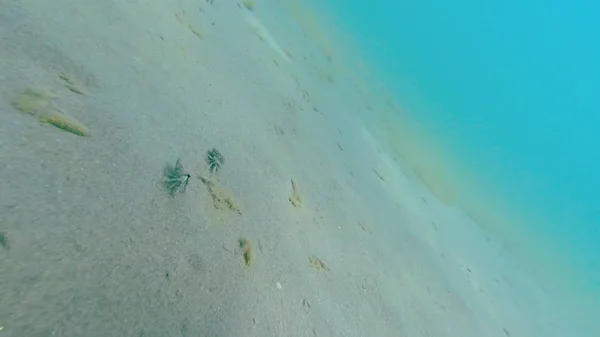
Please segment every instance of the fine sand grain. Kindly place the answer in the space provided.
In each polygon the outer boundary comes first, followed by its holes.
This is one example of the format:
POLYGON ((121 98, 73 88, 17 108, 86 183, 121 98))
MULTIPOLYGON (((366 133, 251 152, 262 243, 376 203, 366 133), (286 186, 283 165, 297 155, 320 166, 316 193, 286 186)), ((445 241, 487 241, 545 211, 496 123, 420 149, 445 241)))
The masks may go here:
POLYGON ((348 65, 338 64, 334 53, 319 37, 299 2, 251 1, 144 1, 0 0, 0 336, 13 336, 394 336, 476 337, 491 336, 575 336, 562 330, 559 312, 542 291, 518 270, 493 240, 489 242, 479 228, 462 212, 442 204, 399 162, 391 159, 384 144, 376 138, 376 124, 364 125, 364 117, 375 113, 362 99, 348 65), (171 197, 160 184, 165 163, 173 163, 180 157, 190 177, 185 191, 171 197), (223 168, 207 178, 206 150, 215 147, 228 156, 223 168), (58 107, 65 115, 45 115, 58 107))

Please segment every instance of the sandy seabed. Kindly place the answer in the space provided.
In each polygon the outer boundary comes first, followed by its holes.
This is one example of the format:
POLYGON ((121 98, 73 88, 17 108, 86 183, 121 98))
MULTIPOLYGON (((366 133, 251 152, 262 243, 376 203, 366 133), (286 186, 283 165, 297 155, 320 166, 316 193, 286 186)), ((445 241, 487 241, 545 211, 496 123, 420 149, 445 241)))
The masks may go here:
POLYGON ((459 210, 441 204, 386 148, 361 121, 368 108, 342 77, 324 69, 332 60, 319 51, 276 3, 259 2, 251 11, 242 3, 226 1, 69 1, 0 0, 0 336, 474 336, 571 336, 561 327, 558 310, 541 290, 504 255, 502 248, 459 210), (179 159, 190 179, 185 192, 170 196, 162 183, 164 166, 179 159), (219 171, 210 172, 205 153, 215 147, 225 158, 219 171), (290 27, 266 22, 275 15, 290 27))

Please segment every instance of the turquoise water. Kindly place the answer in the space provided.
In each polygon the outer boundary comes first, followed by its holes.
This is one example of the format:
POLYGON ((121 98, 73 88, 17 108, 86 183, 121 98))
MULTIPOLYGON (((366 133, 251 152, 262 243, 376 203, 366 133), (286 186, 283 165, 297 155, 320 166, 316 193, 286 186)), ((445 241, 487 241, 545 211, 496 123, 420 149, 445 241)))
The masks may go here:
POLYGON ((597 21, 600 5, 590 1, 468 1, 457 2, 437 1, 345 1, 329 0, 329 8, 362 48, 364 57, 395 94, 401 106, 439 142, 463 171, 454 173, 447 184, 457 189, 468 180, 469 191, 457 196, 467 209, 474 199, 488 201, 488 213, 511 213, 521 221, 497 223, 492 226, 531 269, 548 289, 573 306, 572 311, 583 310, 592 317, 600 305, 600 229, 597 222, 600 217, 600 155, 598 151, 598 135, 600 124, 597 99, 600 86, 600 47, 596 41, 600 31, 597 21))

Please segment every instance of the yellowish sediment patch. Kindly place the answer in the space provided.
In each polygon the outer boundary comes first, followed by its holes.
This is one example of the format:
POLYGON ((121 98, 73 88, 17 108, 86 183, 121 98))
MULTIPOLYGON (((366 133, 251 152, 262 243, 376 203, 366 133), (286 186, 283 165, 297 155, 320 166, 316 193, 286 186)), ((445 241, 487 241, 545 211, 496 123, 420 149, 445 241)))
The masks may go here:
POLYGON ((330 269, 321 259, 314 255, 313 255, 308 258, 310 266, 318 270, 324 270, 329 271, 330 269))
POLYGON ((50 100, 56 96, 43 89, 31 87, 27 87, 24 91, 19 97, 12 102, 12 105, 18 110, 24 113, 33 115, 37 115, 43 112, 43 110, 47 109, 50 103, 50 100))
POLYGON ((236 202, 234 198, 232 193, 217 185, 215 182, 201 176, 198 176, 207 188, 210 195, 213 201, 214 207, 218 209, 223 209, 230 210, 242 215, 242 211, 240 207, 236 202))
POLYGON ((40 117, 40 121, 56 126, 56 127, 79 136, 85 137, 90 135, 89 129, 84 125, 78 121, 74 119, 59 112, 51 112, 40 117))

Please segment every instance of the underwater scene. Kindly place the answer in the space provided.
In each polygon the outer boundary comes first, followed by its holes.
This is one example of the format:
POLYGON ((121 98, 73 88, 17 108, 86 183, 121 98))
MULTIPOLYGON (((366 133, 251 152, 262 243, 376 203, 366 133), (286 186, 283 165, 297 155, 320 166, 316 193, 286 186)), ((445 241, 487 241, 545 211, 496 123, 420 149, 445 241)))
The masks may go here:
POLYGON ((599 4, 589 1, 468 1, 212 0, 134 0, 78 1, 0 0, 0 336, 188 336, 327 337, 331 336, 450 337, 600 337, 600 178, 598 91, 600 87, 599 4))

